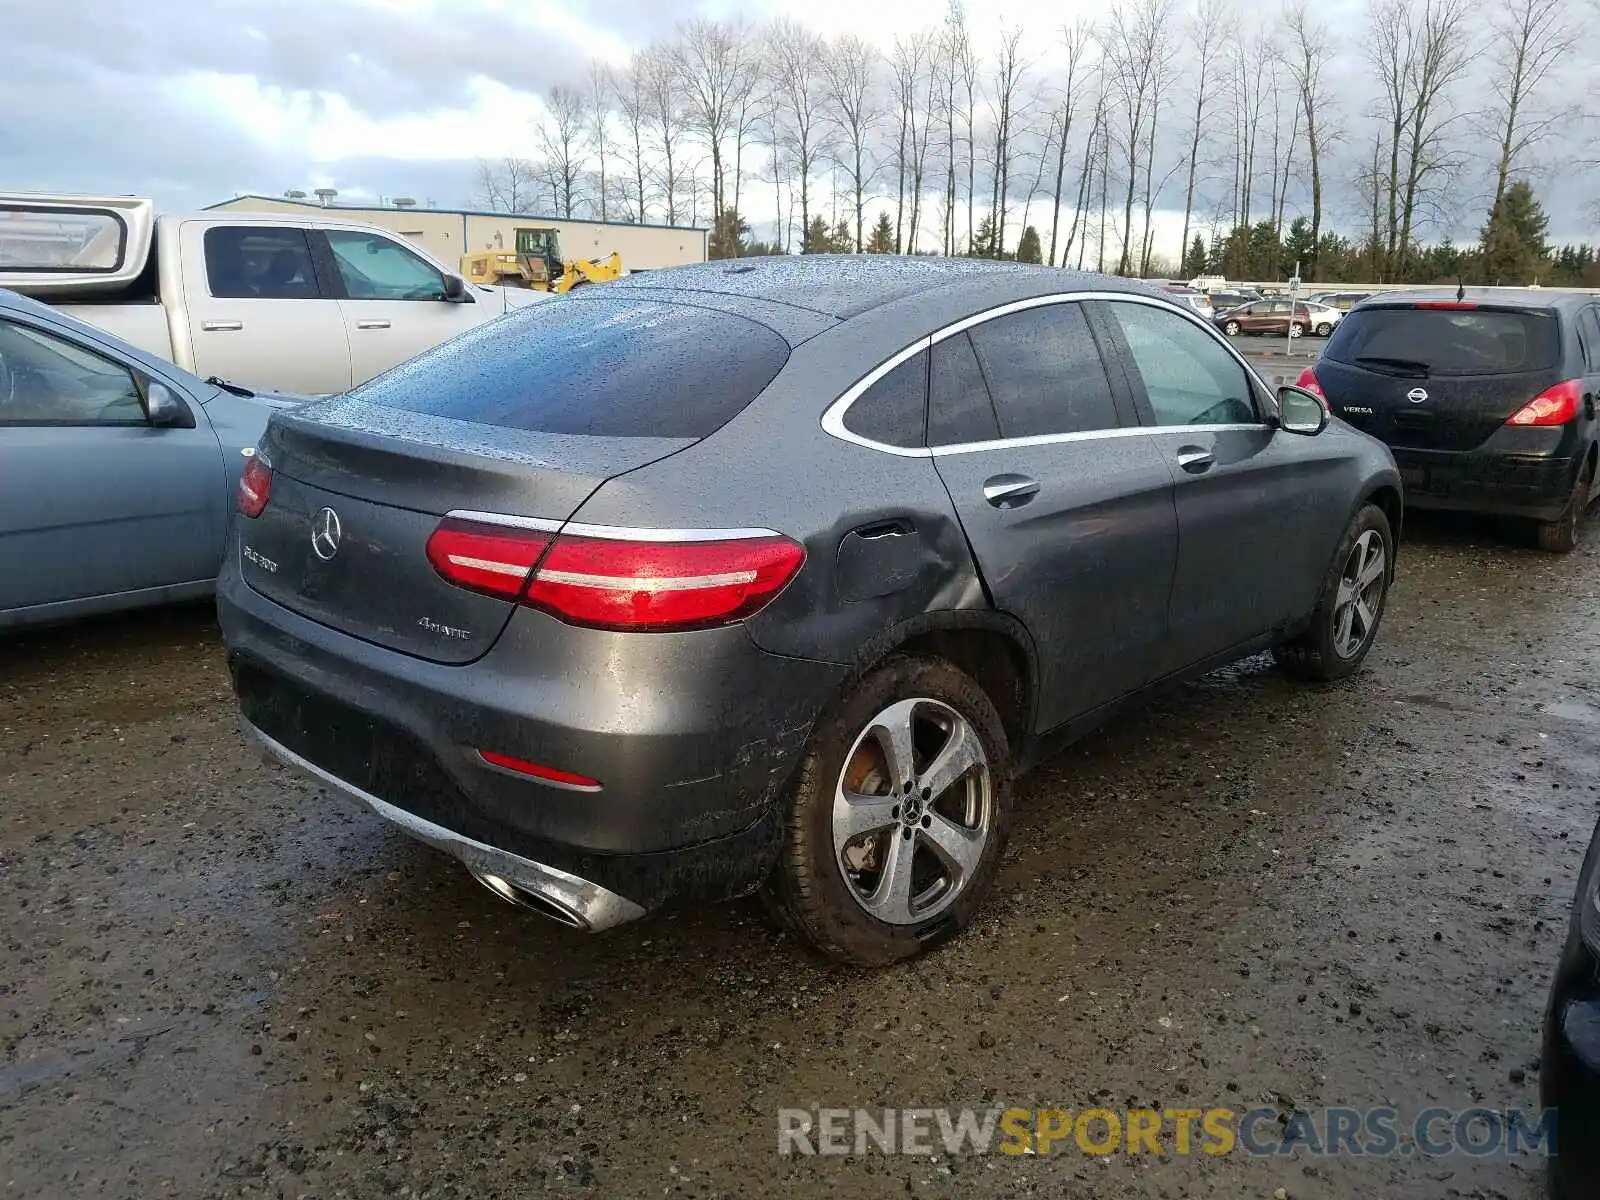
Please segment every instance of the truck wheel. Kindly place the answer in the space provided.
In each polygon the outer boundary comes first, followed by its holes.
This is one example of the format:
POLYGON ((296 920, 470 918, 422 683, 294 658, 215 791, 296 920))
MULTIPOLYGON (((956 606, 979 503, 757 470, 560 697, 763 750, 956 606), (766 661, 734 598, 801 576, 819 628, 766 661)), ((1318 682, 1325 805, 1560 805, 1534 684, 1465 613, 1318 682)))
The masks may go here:
POLYGON ((1553 521, 1538 523, 1536 527, 1539 548, 1548 552, 1569 553, 1578 545, 1586 519, 1592 471, 1586 465, 1578 474, 1571 493, 1560 517, 1553 521))
POLYGON ((942 659, 898 655, 865 675, 826 713, 814 732, 788 800, 784 847, 762 891, 763 901, 780 922, 830 956, 858 965, 875 966, 911 958, 964 929, 992 887, 1011 818, 1012 766, 1003 724, 990 698, 974 680, 942 659))
POLYGON ((1389 522, 1381 507, 1368 503, 1355 515, 1340 542, 1320 590, 1317 606, 1305 631, 1296 638, 1273 648, 1274 658, 1289 674, 1321 682, 1341 679, 1357 670, 1370 650, 1382 617, 1392 576, 1393 542, 1389 522))

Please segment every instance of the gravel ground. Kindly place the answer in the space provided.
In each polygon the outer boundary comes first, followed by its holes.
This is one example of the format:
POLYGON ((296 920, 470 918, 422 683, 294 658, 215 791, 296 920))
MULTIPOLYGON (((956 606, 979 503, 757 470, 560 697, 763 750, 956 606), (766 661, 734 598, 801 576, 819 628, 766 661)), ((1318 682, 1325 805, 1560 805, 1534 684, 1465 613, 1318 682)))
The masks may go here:
POLYGON ((136 616, 0 641, 0 1197, 396 1197, 887 1195, 970 1197, 1536 1197, 1538 1164, 1532 1159, 1140 1156, 779 1158, 776 1110, 810 1106, 1266 1106, 1534 1107, 1539 1020, 1582 852, 1596 816, 1600 538, 1564 559, 1520 547, 1491 525, 1415 521, 1377 649, 1356 679, 1320 690, 1290 682, 1261 657, 1168 694, 1030 775, 999 895, 966 937, 911 966, 871 974, 833 967, 774 933, 750 902, 678 913, 587 938, 502 905, 449 860, 249 754, 235 728, 215 626, 205 609, 136 616))

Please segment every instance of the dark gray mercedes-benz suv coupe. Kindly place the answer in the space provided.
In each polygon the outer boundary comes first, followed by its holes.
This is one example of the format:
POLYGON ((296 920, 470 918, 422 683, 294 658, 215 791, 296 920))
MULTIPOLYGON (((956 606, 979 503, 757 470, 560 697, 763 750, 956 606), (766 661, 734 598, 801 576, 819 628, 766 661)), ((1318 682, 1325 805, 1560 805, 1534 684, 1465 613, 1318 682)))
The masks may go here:
POLYGON ((1208 324, 1143 284, 1032 267, 934 259, 809 257, 716 263, 635 277, 534 306, 438 347, 345 395, 275 415, 245 474, 218 600, 234 683, 246 722, 269 751, 459 859, 494 892, 579 927, 602 929, 679 900, 762 892, 775 914, 827 953, 868 965, 905 958, 963 928, 992 884, 1011 817, 1014 773, 1148 689, 1271 646, 1286 670, 1325 681, 1353 672, 1372 646, 1393 572, 1402 501, 1399 475, 1384 445, 1330 418, 1316 396, 1289 387, 1274 395, 1208 324))

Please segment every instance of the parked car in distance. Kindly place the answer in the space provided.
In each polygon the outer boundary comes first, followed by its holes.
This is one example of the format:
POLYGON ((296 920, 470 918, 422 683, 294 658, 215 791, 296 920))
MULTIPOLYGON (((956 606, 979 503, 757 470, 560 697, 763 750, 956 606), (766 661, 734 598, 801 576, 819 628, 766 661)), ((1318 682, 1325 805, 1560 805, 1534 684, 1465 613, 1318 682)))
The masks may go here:
POLYGON ((1306 297, 1307 303, 1318 304, 1336 309, 1342 313, 1346 313, 1357 304, 1371 298, 1378 293, 1354 291, 1339 291, 1335 292, 1320 292, 1306 297))
POLYGON ((1344 315, 1330 307, 1280 299, 1264 299, 1215 314, 1213 318, 1215 326, 1230 337, 1245 334, 1266 334, 1295 337, 1308 333, 1321 337, 1329 337, 1344 315))
POLYGON ((1213 307, 1214 313, 1219 313, 1264 299, 1259 293, 1254 291, 1227 290, 1225 291, 1214 291, 1208 294, 1208 298, 1213 307))
POLYGON ((1389 444, 1406 480, 1406 502, 1413 507, 1489 513, 1532 519, 1542 548, 1563 553, 1576 546, 1592 496, 1597 463, 1596 401, 1600 393, 1600 301, 1596 297, 1539 289, 1444 289, 1390 293, 1357 306, 1342 323, 1315 365, 1301 374, 1300 385, 1321 393, 1338 416, 1389 444))
POLYGON ((1540 1087, 1543 1106, 1556 1111, 1557 1145, 1549 1166, 1551 1200, 1591 1200, 1600 1177, 1600 830, 1597 826, 1581 871, 1564 949, 1554 977, 1544 1025, 1543 1050, 1540 1059, 1540 1087))
POLYGON ((206 596, 213 590, 246 448, 254 447, 271 413, 300 399, 255 394, 227 383, 205 381, 28 298, 0 290, 0 629, 53 622, 105 611, 206 596))
POLYGON ((585 929, 605 928, 676 900, 762 893, 787 925, 833 956, 867 965, 909 957, 965 927, 992 886, 1011 816, 1013 773, 1155 686, 1271 646, 1290 673, 1326 680, 1354 672, 1374 642, 1393 569, 1402 492, 1389 453, 1292 386, 1275 396, 1216 331, 1148 284, 1036 267, 946 259, 799 255, 692 266, 594 289, 509 317, 438 348, 350 394, 275 415, 251 466, 219 590, 219 616, 243 717, 271 753, 460 858, 494 892, 585 929))
POLYGON ((1210 300, 1204 293, 1190 289, 1169 288, 1171 299, 1181 304, 1187 305, 1191 310, 1204 319, 1209 320, 1214 314, 1214 309, 1210 300))
POLYGON ((341 392, 444 340, 517 308, 549 299, 543 292, 469 284, 414 245, 388 231, 339 218, 333 209, 324 216, 223 211, 157 216, 150 200, 125 197, 79 197, 0 193, 0 284, 54 304, 80 319, 200 376, 221 376, 253 389, 322 394, 341 392))

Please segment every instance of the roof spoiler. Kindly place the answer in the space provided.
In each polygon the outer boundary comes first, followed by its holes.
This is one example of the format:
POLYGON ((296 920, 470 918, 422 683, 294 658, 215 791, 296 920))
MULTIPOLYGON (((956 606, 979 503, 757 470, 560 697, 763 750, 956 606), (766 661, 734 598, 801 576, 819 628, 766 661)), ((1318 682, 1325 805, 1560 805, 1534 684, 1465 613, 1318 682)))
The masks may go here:
POLYGON ((114 293, 130 286, 144 270, 151 250, 155 217, 153 201, 143 198, 0 192, 0 286, 46 299, 66 295, 114 293))

